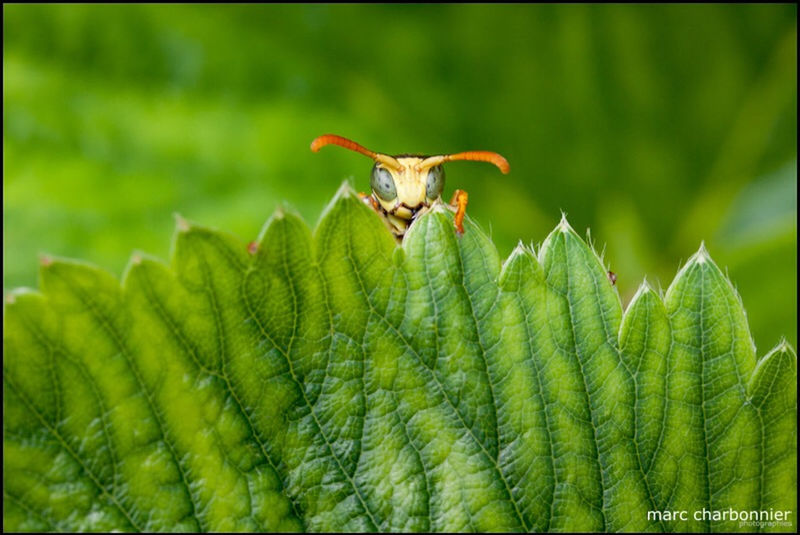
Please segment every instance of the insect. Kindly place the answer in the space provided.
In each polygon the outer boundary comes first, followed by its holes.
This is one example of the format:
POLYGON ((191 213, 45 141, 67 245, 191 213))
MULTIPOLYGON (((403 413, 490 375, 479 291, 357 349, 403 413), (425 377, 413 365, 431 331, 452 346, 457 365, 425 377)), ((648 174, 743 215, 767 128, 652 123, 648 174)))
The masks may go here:
MULTIPOLYGON (((404 154, 393 156, 374 152, 346 138, 337 135, 328 134, 317 137, 311 144, 311 151, 316 152, 325 145, 334 144, 372 158, 375 162, 371 172, 371 195, 358 193, 362 200, 381 216, 389 229, 399 242, 415 220, 429 209, 441 196, 446 179, 442 163, 457 160, 484 161, 494 164, 502 173, 507 174, 510 168, 506 159, 497 153, 485 151, 471 151, 452 154, 429 156, 404 154)), ((456 189, 449 205, 455 211, 454 226, 459 235, 464 234, 463 221, 466 211, 468 195, 464 190, 456 189)))
POLYGON ((608 279, 610 282, 612 286, 616 284, 617 279, 617 275, 612 271, 609 270, 607 273, 608 279))

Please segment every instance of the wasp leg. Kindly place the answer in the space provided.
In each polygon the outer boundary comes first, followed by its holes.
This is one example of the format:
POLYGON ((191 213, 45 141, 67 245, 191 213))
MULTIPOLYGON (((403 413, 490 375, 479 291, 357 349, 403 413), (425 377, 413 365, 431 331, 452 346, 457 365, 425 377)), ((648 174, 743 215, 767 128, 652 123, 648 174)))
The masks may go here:
POLYGON ((464 233, 463 220, 466 213, 466 209, 468 202, 468 195, 466 191, 460 189, 456 189, 450 202, 450 205, 456 208, 456 212, 454 222, 455 227, 458 234, 461 235, 464 233))
POLYGON ((372 208, 376 213, 382 214, 380 207, 378 203, 372 195, 369 195, 359 191, 358 195, 361 200, 366 204, 372 208))

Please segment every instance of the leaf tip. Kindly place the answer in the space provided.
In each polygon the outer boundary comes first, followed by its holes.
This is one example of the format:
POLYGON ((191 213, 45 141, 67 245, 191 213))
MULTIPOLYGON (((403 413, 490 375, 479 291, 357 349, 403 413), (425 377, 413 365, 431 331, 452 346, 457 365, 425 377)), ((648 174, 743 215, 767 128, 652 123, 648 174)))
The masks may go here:
MULTIPOLYGON (((332 199, 326 204, 321 213, 314 232, 316 234, 325 226, 324 222, 328 220, 331 214, 335 212, 339 207, 344 205, 351 201, 355 196, 355 191, 348 180, 344 180, 337 190, 332 199)), ((359 200, 358 204, 364 205, 359 200)))
POLYGON ((5 293, 4 298, 4 303, 8 306, 12 306, 18 302, 18 298, 30 295, 36 295, 39 293, 37 291, 27 287, 17 287, 5 293))
POLYGON ((173 215, 175 220, 176 227, 179 232, 188 232, 191 227, 190 223, 178 213, 176 211, 173 215))
POLYGON ((793 353, 794 351, 791 345, 783 335, 773 351, 784 353, 793 353))
POLYGON ((47 254, 41 254, 39 257, 39 261, 40 265, 42 268, 46 268, 53 264, 53 257, 47 254))
POLYGON ((710 261, 711 259, 709 254, 706 248, 704 240, 703 242, 702 240, 700 246, 698 250, 692 258, 690 258, 689 262, 693 261, 698 264, 702 264, 710 261))
POLYGON ((507 258, 503 265, 503 268, 511 264, 519 257, 525 255, 527 251, 524 245, 520 239, 517 244, 510 254, 507 258))
MULTIPOLYGON (((795 351, 791 344, 787 341, 785 337, 781 337, 777 345, 760 358, 756 364, 748 384, 748 390, 752 396, 759 381, 763 376, 763 370, 768 366, 770 362, 777 362, 779 359, 788 364, 792 368, 796 370, 796 362, 797 356, 795 351), (788 358, 788 362, 784 359, 788 358)), ((793 385, 796 381, 795 379, 792 383, 793 385)))
POLYGON ((352 197, 355 193, 355 191, 348 180, 344 180, 340 186, 334 196, 332 202, 333 203, 340 199, 352 197))
POLYGON ((631 300, 631 303, 633 303, 642 297, 649 294, 658 295, 653 287, 645 277, 642 281, 634 295, 631 300))
POLYGON ((322 222, 326 220, 335 207, 345 201, 350 199, 355 195, 355 191, 347 180, 344 180, 332 198, 324 208, 321 213, 315 229, 318 231, 322 222))
POLYGON ((572 228, 568 222, 566 213, 562 211, 561 219, 559 223, 556 228, 556 231, 563 232, 563 233, 574 232, 572 228))
MULTIPOLYGON (((713 268, 717 268, 707 249, 703 240, 697 252, 690 256, 683 266, 679 268, 678 272, 670 288, 672 287, 677 280, 682 278, 687 273, 691 271, 693 267, 695 267, 707 265, 713 268)), ((720 270, 720 275, 723 275, 720 270)), ((730 281, 725 277, 726 280, 730 281)))

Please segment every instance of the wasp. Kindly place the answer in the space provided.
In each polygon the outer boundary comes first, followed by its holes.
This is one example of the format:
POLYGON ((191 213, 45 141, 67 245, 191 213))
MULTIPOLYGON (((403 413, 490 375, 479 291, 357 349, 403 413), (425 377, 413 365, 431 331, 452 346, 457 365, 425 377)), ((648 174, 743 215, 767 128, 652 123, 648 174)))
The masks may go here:
MULTIPOLYGON (((375 161, 370 177, 371 194, 359 193, 360 198, 379 215, 399 242, 416 219, 429 210, 434 203, 440 200, 444 186, 445 176, 442 164, 449 161, 462 160, 489 162, 498 167, 503 174, 507 174, 510 168, 506 159, 497 153, 485 151, 473 151, 433 156, 404 154, 392 156, 374 152, 346 138, 331 133, 317 137, 311 144, 311 151, 316 152, 326 145, 333 144, 359 153, 369 157, 375 161)), ((466 211, 468 196, 467 191, 456 189, 448 206, 455 211, 454 225, 458 235, 464 234, 463 221, 466 211)))

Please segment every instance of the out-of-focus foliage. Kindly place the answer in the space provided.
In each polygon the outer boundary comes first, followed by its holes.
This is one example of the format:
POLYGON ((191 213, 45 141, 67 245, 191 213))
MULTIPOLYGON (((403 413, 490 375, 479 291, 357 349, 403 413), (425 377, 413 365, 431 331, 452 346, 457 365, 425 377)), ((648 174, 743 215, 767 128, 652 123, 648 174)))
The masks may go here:
POLYGON ((646 273, 650 282, 665 284, 703 239, 718 263, 727 268, 747 305, 759 350, 773 346, 784 332, 796 343, 796 7, 787 5, 573 6, 476 5, 408 6, 32 6, 4 5, 4 288, 36 284, 36 254, 43 252, 89 259, 120 273, 132 248, 140 248, 166 258, 173 212, 252 238, 282 198, 313 222, 343 177, 351 176, 357 189, 367 189, 370 162, 358 155, 333 149, 314 156, 307 148, 312 137, 329 132, 349 136, 377 151, 430 153, 474 149, 497 150, 509 159, 513 171, 505 177, 486 164, 450 163, 446 196, 457 186, 470 191, 470 215, 489 230, 504 257, 518 241, 539 243, 565 210, 576 229, 588 228, 618 277, 617 285, 626 303, 646 273))

